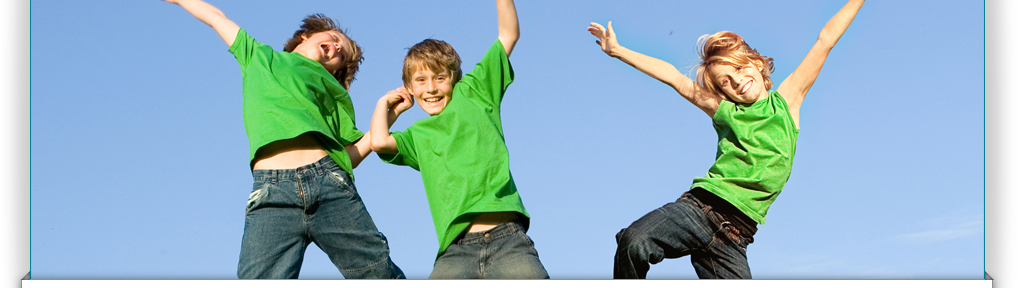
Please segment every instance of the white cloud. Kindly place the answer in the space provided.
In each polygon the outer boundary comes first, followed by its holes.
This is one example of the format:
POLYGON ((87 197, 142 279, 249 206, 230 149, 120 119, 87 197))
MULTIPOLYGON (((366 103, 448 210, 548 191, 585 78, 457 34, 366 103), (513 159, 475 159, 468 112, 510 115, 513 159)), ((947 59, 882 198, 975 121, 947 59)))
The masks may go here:
POLYGON ((946 227, 941 227, 925 231, 899 235, 899 239, 938 241, 951 240, 976 235, 981 235, 984 231, 984 225, 982 220, 975 220, 956 224, 946 227))

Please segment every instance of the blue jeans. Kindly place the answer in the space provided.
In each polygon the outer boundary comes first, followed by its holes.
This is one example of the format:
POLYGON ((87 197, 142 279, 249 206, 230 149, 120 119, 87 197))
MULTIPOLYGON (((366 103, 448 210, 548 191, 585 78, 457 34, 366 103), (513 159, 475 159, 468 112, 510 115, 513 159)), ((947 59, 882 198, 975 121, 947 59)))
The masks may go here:
POLYGON ((330 157, 326 156, 317 162, 294 169, 268 170, 253 170, 254 190, 250 195, 247 205, 244 230, 237 276, 242 279, 268 278, 279 279, 293 279, 298 277, 306 249, 312 241, 323 250, 344 276, 349 279, 376 278, 405 278, 402 271, 390 260, 387 239, 376 228, 348 174, 336 165, 330 157))
POLYGON ((471 233, 466 233, 451 244, 436 260, 430 279, 548 279, 549 275, 540 261, 538 254, 531 239, 525 234, 526 228, 520 223, 515 221, 500 224, 488 231, 471 233))
POLYGON ((688 255, 699 278, 704 279, 751 279, 751 274, 746 255, 746 247, 753 242, 757 224, 722 199, 705 190, 696 188, 685 193, 675 202, 669 203, 647 214, 634 222, 627 228, 621 230, 616 236, 618 247, 615 257, 614 278, 645 279, 650 265, 659 263, 666 258, 677 258, 688 255))

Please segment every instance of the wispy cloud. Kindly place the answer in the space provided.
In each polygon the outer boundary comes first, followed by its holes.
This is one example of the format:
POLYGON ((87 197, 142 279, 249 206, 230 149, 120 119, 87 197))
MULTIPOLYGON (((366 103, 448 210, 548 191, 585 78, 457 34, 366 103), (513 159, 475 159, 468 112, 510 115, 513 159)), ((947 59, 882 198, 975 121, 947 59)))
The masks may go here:
POLYGON ((859 270, 864 266, 841 259, 822 254, 811 254, 798 257, 793 259, 789 259, 778 268, 773 271, 769 271, 764 275, 754 275, 754 278, 763 279, 904 279, 915 278, 914 274, 901 272, 893 270, 868 268, 865 270, 859 270))
POLYGON ((982 220, 975 220, 952 224, 946 227, 941 227, 930 229, 926 231, 904 234, 898 236, 899 239, 933 241, 941 241, 957 239, 975 235, 981 235, 984 231, 984 225, 982 220))

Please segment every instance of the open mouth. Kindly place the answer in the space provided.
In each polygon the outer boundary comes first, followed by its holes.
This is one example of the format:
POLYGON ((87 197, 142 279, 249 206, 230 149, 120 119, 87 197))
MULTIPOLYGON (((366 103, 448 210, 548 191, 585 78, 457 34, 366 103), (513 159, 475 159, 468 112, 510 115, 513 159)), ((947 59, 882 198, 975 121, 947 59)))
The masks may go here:
POLYGON ((444 96, 433 96, 435 97, 422 98, 422 101, 428 103, 436 103, 444 99, 444 96))
POLYGON ((744 94, 753 86, 754 82, 753 80, 750 80, 745 83, 742 86, 739 93, 742 94, 744 94))
POLYGON ((322 43, 324 44, 320 44, 320 47, 323 58, 327 59, 331 59, 334 55, 335 54, 335 50, 334 46, 326 44, 322 43))

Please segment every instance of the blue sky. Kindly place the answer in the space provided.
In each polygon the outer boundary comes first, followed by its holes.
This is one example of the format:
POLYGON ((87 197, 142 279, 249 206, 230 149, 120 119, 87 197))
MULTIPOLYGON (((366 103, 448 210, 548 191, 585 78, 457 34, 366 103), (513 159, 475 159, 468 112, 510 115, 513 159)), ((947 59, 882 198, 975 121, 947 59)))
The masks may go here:
MULTIPOLYGON (((160 1, 33 1, 31 16, 31 270, 35 279, 89 278, 234 279, 246 200, 251 188, 247 144, 241 117, 241 78, 237 63, 214 31, 177 6, 160 1)), ((792 176, 747 251, 754 278, 835 279, 880 278, 981 278, 984 270, 983 175, 983 6, 959 0, 917 7, 902 1, 870 1, 863 8, 831 54, 803 105, 798 146, 792 176)), ((821 27, 845 3, 840 1, 731 1, 723 6, 704 1, 592 1, 516 2, 522 33, 511 59, 517 76, 503 100, 502 117, 514 178, 532 218, 531 235, 551 278, 598 279, 611 277, 616 232, 647 212, 675 199, 713 163, 717 140, 708 118, 667 86, 602 53, 585 30, 589 22, 613 22, 621 44, 689 71, 696 64, 695 43, 698 36, 731 29, 763 54, 775 59, 775 87, 791 72, 812 45, 821 27)), ((374 103, 384 93, 401 85, 400 67, 407 48, 428 37, 442 39, 455 46, 468 70, 497 37, 494 1, 351 1, 210 1, 255 38, 278 49, 308 13, 323 13, 336 19, 364 49, 366 59, 351 89, 360 129, 367 129, 374 103)), ((412 278, 427 278, 438 246, 418 171, 386 164, 373 155, 355 170, 359 191, 380 230, 388 237, 394 261, 412 278)), ((319 249, 310 247, 300 278, 342 278, 319 249)), ((687 257, 651 266, 650 278, 696 278, 687 257)), ((396 131, 427 115, 415 106, 394 125, 396 131)))

